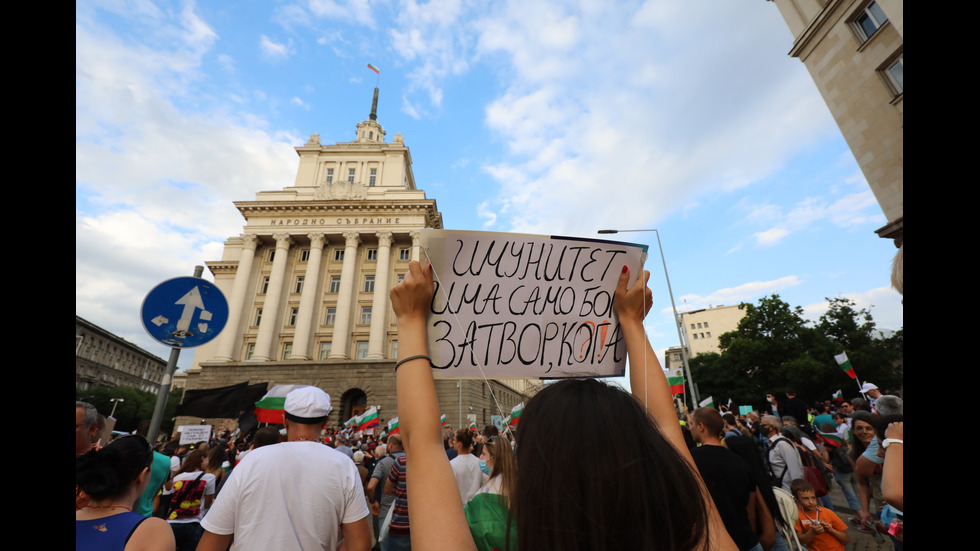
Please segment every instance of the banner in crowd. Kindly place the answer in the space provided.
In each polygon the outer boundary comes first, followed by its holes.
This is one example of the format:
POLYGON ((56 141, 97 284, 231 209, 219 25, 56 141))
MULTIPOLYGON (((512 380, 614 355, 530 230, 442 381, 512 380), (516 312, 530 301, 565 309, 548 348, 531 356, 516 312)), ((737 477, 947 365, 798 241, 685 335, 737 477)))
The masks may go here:
POLYGON ((181 435, 179 442, 181 445, 192 444, 199 442, 206 442, 210 440, 212 429, 212 425, 184 425, 177 428, 181 435))
POLYGON ((626 346, 613 306, 615 290, 624 265, 629 267, 631 285, 641 272, 648 248, 644 245, 601 240, 519 234, 424 229, 420 243, 433 267, 436 286, 428 320, 428 348, 437 377, 534 377, 621 376, 625 374, 626 346))

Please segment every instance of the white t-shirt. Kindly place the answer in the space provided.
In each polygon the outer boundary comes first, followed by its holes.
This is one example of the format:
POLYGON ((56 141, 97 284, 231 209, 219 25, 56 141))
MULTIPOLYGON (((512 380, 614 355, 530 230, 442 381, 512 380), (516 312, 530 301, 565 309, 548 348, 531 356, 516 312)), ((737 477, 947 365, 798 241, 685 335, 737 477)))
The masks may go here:
POLYGON ((487 482, 488 477, 480 470, 479 459, 474 455, 470 453, 463 453, 454 458, 450 462, 461 496, 464 506, 478 492, 483 484, 487 482))
POLYGON ((333 551, 337 546, 341 525, 356 522, 370 515, 364 495, 362 483, 355 464, 345 455, 317 442, 295 441, 266 446, 254 450, 235 469, 224 485, 222 491, 201 523, 207 531, 220 535, 235 534, 231 550, 252 549, 299 550, 322 549, 333 551))

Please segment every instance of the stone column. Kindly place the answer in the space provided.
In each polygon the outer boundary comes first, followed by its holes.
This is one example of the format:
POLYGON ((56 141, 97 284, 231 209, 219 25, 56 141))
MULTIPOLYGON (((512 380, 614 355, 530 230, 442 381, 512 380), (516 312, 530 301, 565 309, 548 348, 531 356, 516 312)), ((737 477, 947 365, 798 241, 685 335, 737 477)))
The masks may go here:
POLYGON ((417 230, 409 232, 412 240, 412 251, 411 255, 413 260, 420 261, 420 238, 421 232, 417 230))
POLYGON ((221 337, 215 359, 221 361, 232 361, 237 354, 233 356, 235 344, 242 333, 240 326, 243 310, 246 306, 246 292, 250 278, 258 237, 254 234, 244 234, 242 237, 243 245, 241 257, 238 263, 229 304, 229 316, 224 333, 221 337))
POLYGON ((317 295, 318 279, 322 256, 322 251, 325 241, 325 235, 321 233, 312 233, 307 236, 311 241, 310 255, 307 262, 307 266, 304 276, 304 284, 299 307, 298 318, 295 330, 292 351, 290 359, 300 359, 305 360, 310 359, 309 346, 310 329, 317 309, 316 299, 317 295))
POLYGON ((332 340, 330 359, 348 359, 347 349, 350 339, 350 323, 352 315, 351 311, 356 285, 355 277, 357 257, 357 251, 360 240, 359 232, 343 232, 345 240, 345 250, 340 282, 341 286, 337 304, 337 317, 335 322, 332 340))
POLYGON ((368 354, 368 359, 381 359, 385 357, 385 352, 388 303, 389 282, 388 284, 390 251, 392 236, 392 231, 377 232, 379 243, 373 302, 368 354))
POLYGON ((278 311, 283 291, 288 252, 290 246, 293 242, 288 233, 277 233, 272 236, 276 241, 276 247, 272 270, 264 304, 253 359, 266 361, 274 359, 276 354, 275 345, 278 334, 278 311))

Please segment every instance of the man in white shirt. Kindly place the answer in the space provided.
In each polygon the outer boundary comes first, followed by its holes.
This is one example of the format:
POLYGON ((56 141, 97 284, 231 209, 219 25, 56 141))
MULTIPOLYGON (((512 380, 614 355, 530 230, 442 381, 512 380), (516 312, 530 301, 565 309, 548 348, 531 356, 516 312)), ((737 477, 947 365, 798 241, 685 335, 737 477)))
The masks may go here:
POLYGON ((779 418, 768 415, 762 418, 760 426, 760 432, 769 439, 768 450, 768 462, 773 475, 784 490, 789 491, 792 480, 804 477, 801 459, 795 445, 782 435, 782 423, 779 418))
POLYGON ((278 551, 321 549, 333 551, 338 548, 338 533, 342 533, 346 549, 352 551, 368 551, 371 546, 370 518, 361 480, 355 465, 348 457, 322 443, 319 432, 326 425, 330 409, 330 397, 317 387, 302 387, 292 391, 286 396, 284 421, 288 441, 254 450, 235 468, 214 504, 200 524, 206 529, 197 551, 224 551, 231 544, 231 551, 246 549, 274 549, 278 551))
POLYGON ((461 429, 455 434, 454 447, 458 455, 449 462, 455 477, 464 506, 472 498, 487 481, 488 477, 481 471, 478 458, 472 453, 473 443, 473 437, 469 430, 461 429))

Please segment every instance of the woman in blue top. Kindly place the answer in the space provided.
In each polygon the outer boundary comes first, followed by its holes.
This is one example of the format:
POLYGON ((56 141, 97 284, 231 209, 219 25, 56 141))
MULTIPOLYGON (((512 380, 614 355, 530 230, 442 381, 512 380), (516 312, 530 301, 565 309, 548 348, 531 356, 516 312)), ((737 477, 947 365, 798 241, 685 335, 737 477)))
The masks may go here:
POLYGON ((132 511, 135 502, 143 492, 149 481, 149 470, 153 456, 149 443, 142 436, 128 436, 116 440, 100 450, 93 450, 76 459, 76 484, 90 499, 86 507, 76 511, 76 550, 126 551, 148 550, 153 551, 174 551, 175 545, 173 533, 166 521, 158 518, 146 518, 132 511))

